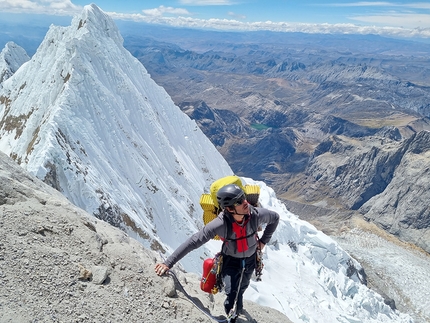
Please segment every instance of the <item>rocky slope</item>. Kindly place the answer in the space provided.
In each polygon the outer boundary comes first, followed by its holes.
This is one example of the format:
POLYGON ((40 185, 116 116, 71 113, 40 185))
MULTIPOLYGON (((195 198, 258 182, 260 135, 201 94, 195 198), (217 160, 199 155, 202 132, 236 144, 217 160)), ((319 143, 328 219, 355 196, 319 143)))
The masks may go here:
MULTIPOLYGON (((335 234, 351 225, 350 219, 360 211, 366 214, 366 219, 378 221, 378 214, 388 214, 404 202, 405 209, 418 191, 424 198, 416 208, 418 219, 412 210, 405 219, 399 212, 394 222, 388 215, 380 224, 388 230, 410 241, 418 241, 424 249, 427 243, 424 231, 428 223, 425 205, 427 169, 425 145, 411 143, 427 136, 423 130, 428 129, 428 119, 416 112, 426 111, 425 99, 421 101, 425 86, 426 67, 414 75, 417 84, 401 82, 393 76, 387 77, 386 71, 396 72, 400 67, 385 65, 385 74, 372 64, 366 67, 350 66, 367 60, 346 57, 314 70, 321 74, 310 77, 305 71, 311 64, 303 58, 283 62, 279 67, 277 61, 269 58, 272 51, 259 51, 260 62, 251 59, 255 48, 237 46, 245 58, 239 74, 234 73, 237 60, 213 52, 209 58, 191 53, 175 54, 171 65, 153 74, 162 65, 148 64, 153 77, 166 76, 160 81, 193 92, 183 101, 181 94, 169 92, 186 112, 197 121, 239 174, 266 179, 287 199, 291 210, 335 234), (184 79, 186 64, 182 66, 174 60, 183 58, 199 61, 189 79, 184 79), (381 198, 388 188, 399 195, 393 206, 391 192, 380 205, 371 199, 380 194, 381 198), (224 73, 207 73, 213 62, 210 57, 223 63, 214 66, 224 73), (397 106, 387 104, 391 95, 396 102, 402 102, 397 106), (414 187, 410 192, 403 191, 405 182, 414 187), (342 64, 331 72, 329 64, 342 64), (412 98, 413 104, 406 107, 402 106, 412 98), (175 75, 170 74, 173 67, 178 68, 175 75), (268 80, 266 73, 275 73, 268 80), (305 95, 314 92, 316 97, 305 95)), ((46 291, 36 291, 46 284, 52 288, 50 277, 43 271, 51 272, 45 259, 52 257, 57 265, 69 253, 63 252, 62 242, 56 239, 58 232, 70 231, 67 225, 58 224, 50 212, 43 213, 51 207, 48 197, 33 204, 19 190, 5 190, 1 202, 2 227, 15 233, 1 244, 14 252, 12 256, 3 252, 5 289, 20 304, 37 304, 37 296, 42 299, 43 306, 51 301, 45 298, 46 291), (17 266, 29 273, 37 269, 37 275, 31 276, 36 282, 19 282, 29 286, 30 296, 14 293, 11 283, 14 274, 12 266, 17 266), (45 250, 61 250, 52 256, 32 250, 10 246, 9 240, 25 246, 31 241, 39 241, 45 250), (25 211, 18 223, 29 223, 14 230, 10 210, 19 210, 24 205, 25 211), (15 197, 22 200, 16 209, 9 209, 15 197), (22 265, 15 253, 26 256, 22 265), (33 218, 43 224, 39 226, 28 222, 33 218), (41 268, 32 264, 41 262, 41 268)), ((75 230, 84 237, 94 226, 96 234, 90 232, 91 247, 81 247, 87 242, 80 238, 78 245, 61 234, 61 239, 68 242, 73 250, 73 265, 63 260, 69 280, 56 281, 57 286, 67 286, 68 298, 80 297, 80 292, 87 291, 83 297, 95 303, 92 293, 112 292, 111 277, 117 276, 120 281, 133 281, 135 273, 151 272, 151 266, 139 268, 133 265, 118 268, 122 253, 108 249, 114 245, 122 248, 127 235, 117 230, 118 240, 103 239, 108 235, 100 234, 100 222, 86 218, 83 222, 72 225, 70 235, 75 230), (74 276, 76 272, 89 267, 96 274, 94 281, 87 282, 74 276), (99 273, 102 279, 108 274, 108 279, 97 288, 93 286, 99 273), (94 256, 92 249, 99 250, 102 254, 94 256)), ((85 313, 79 320, 106 321, 91 312, 107 313, 106 307, 97 305, 92 307, 81 297, 78 301, 85 313)), ((181 321, 183 311, 158 314, 158 307, 152 307, 145 314, 156 322, 168 316, 181 321)), ((132 294, 140 294, 136 290, 140 288, 157 293, 153 289, 139 285, 139 278, 156 285, 157 277, 138 276, 138 282, 131 282, 132 294)), ((5 320, 10 318, 13 308, 5 293, 0 303, 5 310, 5 320)), ((367 261, 356 244, 341 236, 357 258, 367 261)), ((415 304, 408 307, 407 294, 395 299, 406 310, 420 308, 415 304)), ((130 288, 125 285, 115 285, 115 293, 128 297, 130 288)), ((44 320, 55 319, 59 314, 46 307, 44 320)), ((60 290, 56 295, 67 305, 60 311, 72 313, 60 290)), ((62 203, 53 202, 55 214, 64 212, 62 203)), ((130 298, 125 302, 119 298, 114 298, 123 308, 129 308, 130 298)), ((147 260, 136 247, 132 256, 147 260)), ((387 290, 383 280, 376 289, 383 292, 387 290)), ((160 52, 157 59, 161 63, 169 60, 160 52)), ((383 260, 375 269, 379 274, 384 268, 383 260)), ((168 299, 163 308, 168 309, 171 303, 168 299)), ((396 282, 397 291, 405 287, 396 282)), ((125 313, 114 312, 118 318, 125 313)), ((154 299, 148 299, 148 304, 152 305, 154 299)), ((264 318, 253 312, 255 318, 264 318)), ((372 269, 373 261, 367 264, 372 269)))
MULTIPOLYGON (((5 154, 0 154, 0 322, 173 322, 211 322, 176 288, 171 277, 158 277, 153 270, 156 261, 160 261, 158 254, 144 247, 122 231, 93 217, 70 203, 57 191, 27 173, 5 154)), ((186 290, 214 315, 222 315, 224 297, 220 294, 211 297, 199 290, 199 279, 196 275, 177 272, 186 290)), ((246 301, 246 308, 253 320, 242 317, 238 322, 290 322, 286 317, 275 310, 246 301)))
POLYGON ((373 221, 389 232, 398 236, 403 240, 410 241, 430 253, 430 210, 428 204, 430 197, 430 167, 430 132, 424 131, 411 137, 403 146, 404 153, 393 175, 391 180, 384 191, 380 194, 373 197, 360 208, 360 212, 364 215, 365 219, 373 221))

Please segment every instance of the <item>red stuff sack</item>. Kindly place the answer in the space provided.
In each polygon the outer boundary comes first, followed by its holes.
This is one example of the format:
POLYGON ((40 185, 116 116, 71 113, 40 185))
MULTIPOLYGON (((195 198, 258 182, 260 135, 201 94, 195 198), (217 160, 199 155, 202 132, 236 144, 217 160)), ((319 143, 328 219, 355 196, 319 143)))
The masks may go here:
POLYGON ((217 279, 216 274, 217 276, 217 264, 215 258, 209 258, 203 261, 203 272, 200 285, 202 291, 209 293, 216 294, 218 290, 219 289, 215 287, 217 279))

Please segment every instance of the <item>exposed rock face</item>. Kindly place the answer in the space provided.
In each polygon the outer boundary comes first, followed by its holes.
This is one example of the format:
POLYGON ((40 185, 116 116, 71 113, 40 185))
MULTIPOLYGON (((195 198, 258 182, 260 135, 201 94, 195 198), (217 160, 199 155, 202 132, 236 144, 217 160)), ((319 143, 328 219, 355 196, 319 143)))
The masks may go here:
POLYGON ((180 108, 190 116, 193 120, 199 120, 199 125, 205 128, 205 134, 215 146, 221 147, 225 145, 228 139, 241 134, 248 133, 249 131, 244 123, 238 115, 228 110, 221 110, 213 109, 207 105, 204 101, 189 102, 185 101, 180 104, 180 108))
POLYGON ((393 178, 382 193, 372 198, 363 205, 360 210, 364 214, 365 218, 375 222, 391 233, 399 236, 401 239, 412 242, 430 253, 430 207, 428 202, 430 198, 430 132, 425 131, 417 134, 406 141, 402 148, 404 153, 398 166, 396 167, 393 178))
MULTIPOLYGON (((121 230, 95 218, 72 204, 60 193, 27 173, 11 159, 0 151, 0 322, 153 322, 205 322, 209 320, 174 286, 173 279, 167 276, 159 277, 154 272, 155 261, 160 261, 158 254, 144 247, 121 230)), ((196 275, 177 272, 185 289, 215 315, 223 314, 223 295, 210 296, 199 289, 200 278, 196 275)), ((246 301, 245 306, 256 322, 267 322, 267 317, 276 322, 292 322, 278 311, 246 301)))
POLYGON ((429 171, 430 159, 430 132, 422 131, 408 139, 400 142, 379 136, 374 136, 371 142, 369 138, 357 140, 342 136, 334 136, 319 145, 302 179, 293 184, 287 190, 292 190, 296 200, 306 204, 321 205, 334 208, 336 203, 340 203, 345 210, 359 210, 366 219, 374 221, 389 232, 430 252, 430 238, 428 234, 430 223, 430 210, 427 202, 430 197, 430 175, 429 171))
POLYGON ((399 144, 388 139, 375 137, 373 142, 366 140, 354 140, 350 138, 342 136, 333 136, 331 139, 327 140, 317 147, 316 151, 318 155, 312 158, 306 171, 307 181, 311 182, 315 189, 309 189, 304 198, 309 201, 314 200, 310 194, 322 195, 318 191, 322 189, 329 198, 339 199, 346 209, 356 210, 364 203, 373 196, 382 192, 391 180, 395 169, 400 161, 401 155, 398 150, 399 144))

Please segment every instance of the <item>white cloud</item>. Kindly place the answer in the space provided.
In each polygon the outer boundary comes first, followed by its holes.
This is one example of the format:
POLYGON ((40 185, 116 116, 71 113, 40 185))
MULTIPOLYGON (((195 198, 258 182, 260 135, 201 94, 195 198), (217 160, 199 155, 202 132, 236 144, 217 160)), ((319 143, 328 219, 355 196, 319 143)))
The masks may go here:
POLYGON ((264 22, 244 22, 232 19, 200 19, 189 17, 166 17, 153 15, 149 16, 137 14, 130 15, 115 13, 107 13, 115 19, 139 21, 158 24, 164 24, 177 27, 200 28, 207 28, 227 31, 258 31, 263 30, 281 32, 323 33, 326 34, 332 33, 351 34, 376 34, 385 36, 430 38, 430 28, 415 28, 397 27, 375 26, 361 26, 353 24, 321 24, 299 23, 277 22, 266 21, 264 22))
POLYGON ((379 13, 375 13, 366 15, 357 15, 349 17, 349 19, 363 23, 390 26, 400 26, 408 28, 430 28, 430 13, 425 12, 430 9, 430 3, 419 2, 413 3, 380 2, 374 2, 360 1, 362 2, 342 3, 332 3, 331 6, 344 7, 380 7, 379 13))
POLYGON ((400 4, 397 6, 404 7, 418 9, 426 9, 430 10, 430 3, 426 2, 415 2, 417 3, 412 3, 400 4))
POLYGON ((0 10, 7 12, 9 12, 39 14, 64 15, 69 15, 73 14, 82 10, 82 7, 75 5, 69 0, 0 0, 0 10))
POLYGON ((207 6, 212 5, 232 5, 233 3, 232 1, 228 0, 182 0, 178 1, 182 4, 187 5, 193 5, 198 6, 203 5, 207 6))
POLYGON ((394 26, 401 26, 411 28, 419 28, 417 27, 426 28, 430 28, 430 14, 403 14, 399 13, 397 14, 375 15, 350 17, 350 19, 366 23, 371 23, 379 25, 394 26))
MULTIPOLYGON (((361 26, 353 24, 316 24, 277 22, 242 22, 247 17, 231 12, 227 13, 234 19, 198 19, 190 17, 192 13, 185 9, 161 6, 153 9, 143 10, 141 14, 127 14, 112 12, 105 12, 115 19, 139 21, 180 27, 205 28, 234 31, 248 31, 265 30, 283 32, 328 33, 363 34, 376 34, 390 36, 430 38, 430 14, 404 13, 390 13, 374 15, 359 15, 350 17, 351 20, 367 24, 374 24, 374 26, 361 26)), ((5 12, 13 12, 39 14, 62 15, 70 16, 80 12, 83 8, 73 4, 70 0, 0 0, 0 11, 5 12)), ((232 0, 180 0, 181 4, 194 5, 204 4, 209 5, 232 4, 232 0)), ((341 5, 370 6, 392 4, 391 2, 356 2, 347 4, 330 4, 334 5, 341 5)), ((430 4, 417 2, 403 5, 412 8, 429 8, 430 4)))
POLYGON ((24 0, 2 0, 4 1, 0 1, 0 9, 4 10, 17 9, 24 9, 24 10, 28 9, 32 9, 36 8, 37 4, 32 1, 24 0))
POLYGON ((384 2, 379 2, 361 1, 361 2, 339 3, 335 3, 327 4, 328 6, 343 7, 402 7, 406 8, 423 9, 430 9, 430 4, 428 3, 421 2, 413 3, 406 3, 384 2))
POLYGON ((151 9, 142 10, 142 11, 145 15, 152 16, 163 16, 164 14, 179 15, 191 15, 186 9, 169 7, 166 7, 162 5, 157 8, 151 9))
POLYGON ((411 8, 420 9, 426 9, 430 10, 430 3, 413 3, 409 4, 405 4, 404 6, 411 8))
POLYGON ((342 3, 335 3, 327 4, 328 6, 345 7, 355 7, 374 6, 390 6, 395 5, 389 2, 367 2, 363 1, 363 2, 342 3))
POLYGON ((227 14, 229 15, 227 16, 231 16, 230 17, 242 20, 246 19, 246 16, 244 15, 237 14, 233 12, 229 11, 227 14))

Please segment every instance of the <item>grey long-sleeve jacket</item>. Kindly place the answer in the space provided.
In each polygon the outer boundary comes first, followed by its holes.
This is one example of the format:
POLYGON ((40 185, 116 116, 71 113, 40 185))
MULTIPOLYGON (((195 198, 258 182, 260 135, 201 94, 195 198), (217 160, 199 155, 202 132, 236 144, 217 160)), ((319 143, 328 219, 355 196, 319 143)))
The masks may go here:
POLYGON ((243 258, 251 256, 256 252, 257 242, 255 235, 256 228, 263 224, 267 224, 264 230, 263 234, 259 240, 266 245, 272 236, 279 222, 279 215, 275 212, 264 208, 252 207, 250 204, 250 215, 245 217, 243 225, 241 226, 231 222, 231 215, 224 211, 219 214, 218 217, 211 221, 198 232, 194 234, 178 247, 173 253, 164 263, 170 268, 191 251, 198 248, 217 235, 224 241, 222 252, 227 255, 239 258, 243 258))

